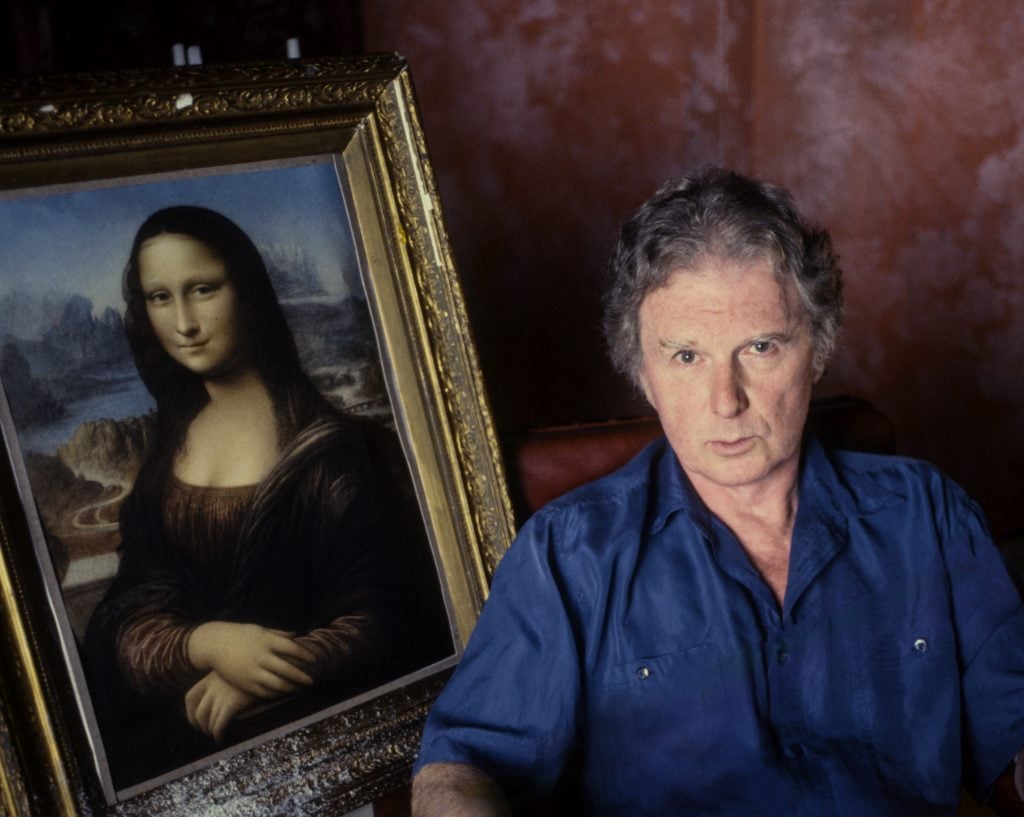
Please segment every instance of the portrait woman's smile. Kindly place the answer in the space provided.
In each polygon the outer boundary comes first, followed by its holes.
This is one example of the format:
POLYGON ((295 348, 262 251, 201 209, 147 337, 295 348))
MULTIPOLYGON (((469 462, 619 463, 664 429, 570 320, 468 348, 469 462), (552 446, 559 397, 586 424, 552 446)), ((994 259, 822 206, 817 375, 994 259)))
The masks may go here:
POLYGON ((216 378, 234 370, 246 360, 245 330, 238 314, 237 293, 227 274, 224 263, 201 242, 185 235, 165 233, 146 240, 139 250, 139 276, 146 303, 146 310, 158 341, 174 360, 204 378, 216 378))

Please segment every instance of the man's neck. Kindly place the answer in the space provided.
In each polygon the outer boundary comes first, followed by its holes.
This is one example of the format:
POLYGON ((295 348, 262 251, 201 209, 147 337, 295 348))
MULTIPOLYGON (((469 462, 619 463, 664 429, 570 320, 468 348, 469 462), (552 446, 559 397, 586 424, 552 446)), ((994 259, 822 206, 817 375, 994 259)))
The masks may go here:
POLYGON ((786 465, 754 484, 735 486, 722 486, 695 474, 688 475, 694 488, 710 511, 734 533, 750 559, 772 591, 781 608, 784 600, 788 576, 789 555, 799 498, 798 485, 799 470, 798 460, 786 465))

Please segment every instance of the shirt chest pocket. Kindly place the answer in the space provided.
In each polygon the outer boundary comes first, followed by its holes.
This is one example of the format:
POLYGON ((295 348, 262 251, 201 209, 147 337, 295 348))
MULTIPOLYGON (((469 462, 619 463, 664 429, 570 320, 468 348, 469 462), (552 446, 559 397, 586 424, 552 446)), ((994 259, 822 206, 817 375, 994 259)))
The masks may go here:
POLYGON ((700 768, 700 759, 733 743, 737 725, 742 722, 749 726, 749 712, 742 714, 736 711, 737 706, 749 711, 753 696, 737 694, 749 684, 749 669, 745 660, 731 657, 715 641, 704 641, 670 653, 642 656, 611 666, 594 676, 588 698, 587 723, 596 725, 588 733, 588 749, 595 757, 608 753, 621 757, 621 747, 630 744, 643 748, 642 755, 636 758, 638 775, 647 774, 654 757, 695 768, 700 768))
POLYGON ((692 716, 703 720, 714 719, 724 700, 727 682, 723 675, 722 662, 718 647, 713 641, 704 641, 669 653, 641 656, 608 667, 596 676, 589 699, 592 717, 600 718, 606 723, 619 722, 622 728, 638 730, 649 736, 659 732, 668 725, 665 721, 685 722, 692 716), (665 714, 671 712, 674 717, 666 719, 665 714))
POLYGON ((595 673, 593 686, 596 695, 627 696, 670 695, 670 690, 682 687, 693 689, 703 686, 703 682, 711 675, 717 675, 714 645, 712 641, 702 641, 675 651, 652 655, 644 655, 603 668, 595 673))

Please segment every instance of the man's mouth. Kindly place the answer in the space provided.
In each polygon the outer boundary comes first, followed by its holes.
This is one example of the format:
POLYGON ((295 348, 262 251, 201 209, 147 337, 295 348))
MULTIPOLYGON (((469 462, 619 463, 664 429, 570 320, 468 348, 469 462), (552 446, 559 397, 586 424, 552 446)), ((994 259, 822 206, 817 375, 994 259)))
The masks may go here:
POLYGON ((753 436, 747 436, 726 440, 712 440, 708 444, 715 453, 721 456, 737 456, 747 453, 754 445, 757 439, 753 436))

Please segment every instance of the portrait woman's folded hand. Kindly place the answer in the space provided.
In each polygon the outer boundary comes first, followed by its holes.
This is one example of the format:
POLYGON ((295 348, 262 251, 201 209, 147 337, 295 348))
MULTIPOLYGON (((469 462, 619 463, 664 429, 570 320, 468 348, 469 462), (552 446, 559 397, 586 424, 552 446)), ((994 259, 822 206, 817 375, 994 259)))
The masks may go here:
POLYGON ((186 714, 189 723, 195 728, 210 736, 219 744, 223 739, 225 732, 236 716, 250 707, 257 699, 224 679, 215 671, 211 671, 193 686, 185 696, 186 714))
POLYGON ((267 699, 295 692, 314 684, 314 679, 299 667, 312 665, 316 658, 310 651, 293 640, 293 634, 252 624, 218 621, 212 621, 200 625, 191 633, 188 643, 188 658, 196 668, 202 670, 213 670, 227 682, 256 697, 267 699))

